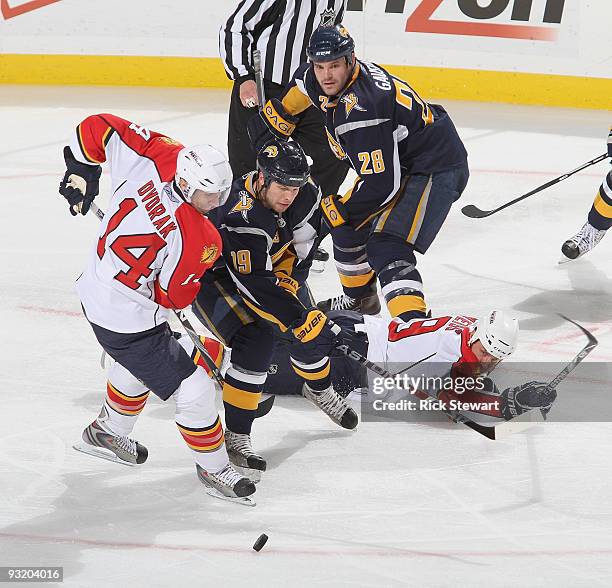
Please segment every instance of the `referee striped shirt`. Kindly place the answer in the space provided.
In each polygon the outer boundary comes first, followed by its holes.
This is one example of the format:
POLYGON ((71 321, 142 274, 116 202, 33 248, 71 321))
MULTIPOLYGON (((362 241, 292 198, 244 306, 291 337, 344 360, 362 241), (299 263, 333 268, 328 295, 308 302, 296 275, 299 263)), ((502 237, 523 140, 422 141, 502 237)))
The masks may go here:
POLYGON ((267 80, 285 86, 298 66, 306 61, 306 48, 313 30, 322 25, 332 26, 341 22, 344 13, 346 0, 241 0, 220 30, 220 54, 229 78, 240 82, 249 79, 255 79, 252 64, 252 53, 256 48, 261 51, 263 76, 267 80))

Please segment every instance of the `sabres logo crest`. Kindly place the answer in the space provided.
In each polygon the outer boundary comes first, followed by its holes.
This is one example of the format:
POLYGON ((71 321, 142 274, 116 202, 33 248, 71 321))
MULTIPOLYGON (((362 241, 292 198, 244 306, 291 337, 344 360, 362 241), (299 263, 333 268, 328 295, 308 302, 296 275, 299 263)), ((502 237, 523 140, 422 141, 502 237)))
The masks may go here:
POLYGON ((356 111, 366 112, 366 109, 362 107, 358 104, 358 98, 353 91, 343 97, 341 101, 345 104, 346 112, 346 118, 348 118, 353 109, 358 110, 356 111))
POLYGON ((200 264, 206 264, 208 265, 213 263, 217 259, 219 252, 219 250, 216 244, 211 244, 213 245, 208 245, 204 247, 200 260, 200 264))
POLYGON ((230 211, 230 213, 240 213, 246 222, 248 223, 248 219, 247 214, 252 209, 253 205, 253 199, 244 191, 240 193, 241 196, 239 201, 234 205, 230 211))
POLYGON ((270 158, 276 158, 278 155, 278 150, 277 146, 273 145, 270 145, 264 149, 263 152, 270 158))

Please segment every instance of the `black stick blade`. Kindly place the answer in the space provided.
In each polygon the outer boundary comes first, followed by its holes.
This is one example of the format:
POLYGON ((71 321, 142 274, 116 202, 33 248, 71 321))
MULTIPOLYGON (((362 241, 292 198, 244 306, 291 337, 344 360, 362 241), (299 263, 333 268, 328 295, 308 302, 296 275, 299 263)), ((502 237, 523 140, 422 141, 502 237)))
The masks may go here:
POLYGON ((490 215, 496 211, 485 211, 480 209, 474 205, 470 204, 463 207, 461 211, 464 215, 470 218, 482 218, 486 217, 490 215))

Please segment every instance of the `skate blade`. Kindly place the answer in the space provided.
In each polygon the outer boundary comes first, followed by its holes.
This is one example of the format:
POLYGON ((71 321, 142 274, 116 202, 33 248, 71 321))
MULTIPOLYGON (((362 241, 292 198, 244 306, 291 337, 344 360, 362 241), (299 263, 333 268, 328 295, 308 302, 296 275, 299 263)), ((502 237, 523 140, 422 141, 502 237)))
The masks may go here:
POLYGON ((205 486, 205 492, 212 497, 231 502, 245 506, 252 507, 256 506, 256 502, 249 496, 245 497, 231 497, 225 495, 213 488, 205 486))
POLYGON ((250 468, 237 465, 232 463, 233 468, 251 481, 255 484, 260 483, 262 476, 262 471, 260 470, 250 468))
POLYGON ((81 441, 81 442, 73 444, 73 449, 80 452, 96 457, 131 467, 133 467, 137 464, 122 460, 115 455, 112 451, 91 445, 81 441))

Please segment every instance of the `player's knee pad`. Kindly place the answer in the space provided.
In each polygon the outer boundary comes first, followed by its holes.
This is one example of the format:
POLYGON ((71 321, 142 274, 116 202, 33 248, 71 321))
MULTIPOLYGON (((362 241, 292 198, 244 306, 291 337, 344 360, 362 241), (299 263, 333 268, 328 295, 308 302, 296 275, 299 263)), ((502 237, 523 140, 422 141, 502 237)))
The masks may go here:
POLYGON ((366 242, 368 238, 368 231, 363 229, 358 231, 348 225, 336 228, 332 232, 332 236, 334 248, 334 259, 339 278, 345 293, 350 296, 358 298, 366 291, 368 286, 375 278, 366 250, 366 242))
POLYGON ((375 233, 369 236, 366 247, 368 261, 379 277, 387 265, 395 261, 402 260, 416 267, 416 259, 413 245, 410 244, 400 238, 393 235, 381 233, 375 233))
POLYGON ((372 263, 377 272, 383 296, 392 317, 400 317, 404 320, 425 316, 426 308, 423 291, 422 279, 416 267, 416 259, 413 246, 392 235, 374 234, 368 244, 368 251, 372 256, 372 263))
POLYGON ((194 373, 180 383, 179 387, 173 396, 176 403, 176 420, 185 426, 202 426, 202 423, 210 423, 214 421, 218 415, 215 402, 215 397, 214 384, 202 368, 197 368, 194 373))

